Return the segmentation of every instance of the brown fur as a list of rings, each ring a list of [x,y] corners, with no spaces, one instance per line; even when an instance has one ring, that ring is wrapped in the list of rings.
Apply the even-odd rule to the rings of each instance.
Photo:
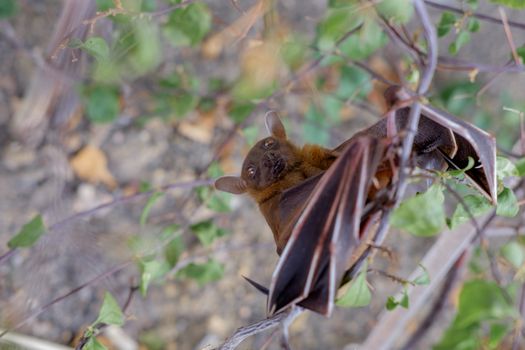
[[[306,144],[300,149],[287,140],[288,145],[294,150],[294,155],[290,162],[296,164],[295,168],[284,175],[280,180],[265,188],[261,189],[248,188],[247,192],[258,204],[261,212],[265,218],[272,231],[277,247],[279,254],[286,244],[287,237],[281,237],[280,234],[283,230],[283,226],[290,218],[281,218],[279,207],[282,193],[292,187],[299,184],[308,178],[319,174],[329,168],[336,158],[333,152],[318,145]]]

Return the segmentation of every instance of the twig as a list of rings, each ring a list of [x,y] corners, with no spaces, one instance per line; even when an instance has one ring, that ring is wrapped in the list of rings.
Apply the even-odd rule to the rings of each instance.
[[[512,64],[507,64],[503,66],[499,66],[487,64],[471,62],[467,62],[456,58],[446,57],[439,56],[438,59],[439,64],[438,67],[443,70],[463,71],[476,70],[482,72],[509,73],[513,73],[524,72],[525,68],[523,65],[519,66]]]
[[[465,12],[464,10],[457,8],[444,4],[428,0],[424,0],[426,4],[432,7],[453,12],[464,15],[467,14],[470,16],[489,22],[497,24],[502,24],[502,20],[495,17],[489,16],[484,14],[469,12]],[[518,22],[512,21],[508,21],[509,26],[525,30],[525,24]]]
[[[84,283],[74,288],[62,295],[52,300],[46,304],[40,307],[29,316],[19,322],[14,326],[5,330],[0,334],[0,338],[10,331],[15,330],[26,324],[26,323],[35,318],[55,304],[65,299],[83,289],[89,286],[122,270],[130,265],[133,261],[127,261],[118,265],[117,265],[103,273],[98,275]]]
[[[296,306],[276,314],[271,317],[240,328],[220,346],[215,350],[233,350],[243,341],[247,338],[254,335],[279,326],[289,324],[305,310]]]
[[[86,330],[74,350],[82,350],[87,343],[91,337],[95,336],[100,333],[103,329],[108,327],[110,324],[102,323],[98,323],[93,326],[96,330],[96,334],[88,334],[91,332],[88,332],[89,328]],[[122,312],[125,313],[129,307],[134,296],[139,287],[132,285],[129,290],[128,296],[122,308]]]
[[[414,349],[416,345],[423,337],[437,319],[445,304],[447,299],[451,292],[454,285],[458,278],[460,268],[462,267],[465,260],[465,253],[460,256],[456,262],[446,275],[445,280],[438,294],[435,298],[432,307],[428,312],[426,317],[420,322],[419,321],[417,330],[413,333],[409,339],[401,349],[402,350],[409,350]]]
[[[422,0],[414,0],[414,6],[417,14],[418,14],[424,30],[425,37],[427,41],[428,45],[427,63],[422,73],[422,76],[417,89],[417,94],[421,96],[425,94],[429,88],[435,72],[437,64],[438,50],[437,37],[434,26],[432,24],[425,6]],[[421,106],[419,102],[415,102],[410,110],[407,128],[403,143],[400,160],[400,173],[396,198],[397,202],[401,199],[406,189],[407,184],[408,172],[407,166],[409,160],[416,131],[419,123]]]
[[[519,66],[521,65],[520,57],[518,56],[512,35],[512,33],[509,26],[507,17],[505,12],[502,7],[498,7],[502,21],[506,37],[512,53],[514,60],[515,64]]]
[[[1,265],[3,261],[8,259],[15,253],[17,249],[15,248],[11,248],[5,253],[0,256],[0,263]]]
[[[448,232],[442,232],[435,243],[422,260],[421,263],[427,270],[431,278],[430,284],[425,286],[413,286],[409,285],[405,287],[410,300],[410,308],[402,310],[398,309],[391,311],[383,311],[379,318],[378,322],[366,339],[360,349],[367,349],[382,350],[391,349],[397,340],[398,336],[405,330],[412,317],[418,314],[430,295],[462,254],[472,243],[472,239],[476,236],[476,229],[468,222]],[[495,217],[489,216],[478,219],[480,220],[482,229]],[[421,274],[419,266],[409,277],[410,281],[416,278]]]
[[[145,192],[141,192],[130,195],[117,198],[114,200],[75,214],[50,226],[50,230],[54,230],[58,229],[64,225],[80,218],[93,215],[95,212],[120,204],[132,201],[143,197],[147,197],[159,191],[167,191],[175,189],[190,189],[201,186],[211,185],[214,181],[210,179],[205,179],[201,180],[196,180],[185,182],[180,182],[166,185],[156,189]]]

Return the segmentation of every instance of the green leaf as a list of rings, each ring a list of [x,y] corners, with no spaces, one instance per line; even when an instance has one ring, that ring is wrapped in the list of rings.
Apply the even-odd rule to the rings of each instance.
[[[467,44],[470,40],[470,33],[467,31],[463,31],[459,32],[456,38],[449,46],[448,50],[451,55],[456,55],[463,46]]]
[[[480,25],[479,21],[475,18],[473,18],[471,17],[468,22],[467,26],[467,30],[470,32],[478,32],[480,27]]]
[[[408,308],[409,306],[409,300],[408,293],[406,287],[405,287],[403,291],[403,293],[400,300],[398,302],[394,296],[389,296],[385,305],[386,309],[390,311],[398,307],[396,306],[401,306],[404,308]]]
[[[507,261],[513,265],[516,269],[521,267],[525,259],[524,251],[521,245],[515,241],[511,241],[500,248],[500,253]]]
[[[517,47],[516,52],[520,59],[522,64],[524,64],[525,62],[525,46],[522,46],[518,48]]]
[[[176,9],[171,13],[167,22],[164,26],[164,34],[168,40],[174,47],[187,46],[195,46],[201,42],[211,28],[212,22],[212,15],[207,5],[202,3],[195,3],[187,6],[188,7]]]
[[[226,213],[231,211],[230,202],[233,196],[229,193],[218,191],[214,191],[211,195],[206,202],[206,207],[218,213]]]
[[[182,253],[184,252],[185,248],[184,242],[181,236],[177,236],[168,243],[164,249],[164,255],[167,262],[172,269],[177,263]]]
[[[280,49],[281,56],[283,60],[290,68],[295,69],[300,67],[303,62],[304,62],[307,50],[307,46],[298,38],[293,38],[296,40],[285,41],[287,42],[283,43]]]
[[[367,72],[360,68],[353,66],[342,66],[341,71],[339,85],[335,93],[337,97],[343,100],[349,100],[357,98],[364,98],[368,95],[372,88],[370,76]]]
[[[361,270],[362,270],[356,278],[350,282],[350,285],[345,294],[340,298],[336,300],[336,305],[343,307],[363,307],[369,305],[372,297],[371,293],[368,287],[366,279],[367,269],[367,264],[365,263]]]
[[[44,225],[43,220],[41,215],[37,215],[22,227],[18,233],[8,241],[8,247],[12,249],[15,248],[22,248],[29,247],[33,246],[44,233],[45,233],[46,229]]]
[[[448,173],[452,176],[458,176],[462,175],[467,171],[473,168],[475,164],[475,162],[473,158],[469,156],[468,159],[468,163],[466,167],[462,169],[453,170],[449,170]]]
[[[443,204],[444,202],[443,188],[439,185],[432,185],[426,192],[407,199],[400,204],[394,211],[390,220],[392,226],[406,231],[417,236],[431,236],[440,232],[445,224],[445,213]]]
[[[242,122],[251,114],[255,107],[255,105],[251,103],[243,102],[241,103],[235,103],[230,110],[229,115],[232,120],[236,123],[240,123]]]
[[[427,269],[422,265],[420,263],[419,265],[423,271],[423,274],[419,276],[415,279],[413,281],[414,284],[419,285],[428,285],[430,282],[430,276]]]
[[[160,30],[158,24],[153,21],[141,19],[133,21],[133,38],[134,42],[130,45],[133,48],[127,58],[133,75],[140,76],[152,71],[160,64],[162,56],[162,44],[160,38]]]
[[[0,19],[2,19],[14,16],[18,11],[18,5],[16,0],[4,0],[0,1]]]
[[[189,265],[182,269],[177,273],[177,277],[184,278],[192,279],[196,281],[201,286],[209,282],[218,280],[223,277],[224,271],[224,266],[215,260],[211,259],[208,262],[201,264],[190,263]]]
[[[112,8],[114,8],[114,1],[112,0],[96,0],[97,10],[100,11],[106,11]]]
[[[167,262],[155,260],[150,260],[148,261],[144,259],[138,263],[141,271],[141,278],[139,288],[142,295],[146,296],[149,285],[153,282],[159,280],[163,277],[169,272],[170,268],[169,263]]]
[[[524,9],[525,7],[525,0],[489,0],[493,3],[502,5],[515,9]]]
[[[395,299],[393,296],[389,296],[387,299],[385,306],[388,311],[394,310],[399,304]]]
[[[172,97],[171,103],[174,114],[178,117],[181,118],[185,116],[190,112],[194,110],[198,104],[199,100],[198,96],[193,93],[180,93]]]
[[[489,342],[488,344],[490,349],[501,349],[500,344],[511,329],[512,328],[508,326],[510,325],[497,323],[496,324],[492,324],[490,328]]]
[[[230,203],[233,196],[232,194],[213,190],[208,186],[203,186],[196,189],[197,194],[199,198],[206,206],[208,208],[218,213],[226,213],[231,211]],[[215,176],[210,176],[210,178],[215,178],[221,176],[219,175]]]
[[[517,176],[519,176],[521,177],[525,175],[525,158],[522,158],[518,160],[515,165],[517,172]]]
[[[468,0],[466,1],[472,9],[473,10],[475,10],[477,8],[478,4],[478,0]]]
[[[498,180],[502,180],[507,177],[518,176],[519,174],[517,167],[508,159],[504,157],[500,156],[499,155],[496,159],[496,173]]]
[[[484,337],[483,333],[487,331],[486,323],[493,321],[500,321],[506,318],[517,319],[519,316],[513,305],[509,305],[504,296],[501,287],[492,281],[480,280],[473,280],[465,283],[460,293],[458,310],[455,319],[450,326],[439,343],[433,348],[438,350],[453,349],[474,349],[487,348],[480,343]],[[492,329],[492,326],[489,332],[494,333],[493,343],[497,342],[501,335],[501,329]]]
[[[85,346],[84,345],[83,350],[107,350],[107,348],[102,344],[93,336],[89,338],[89,339]]]
[[[196,235],[201,243],[205,246],[209,246],[216,239],[220,237],[224,236],[230,232],[218,227],[214,224],[212,218],[195,224],[190,226],[190,230]]]
[[[399,303],[399,305],[406,309],[410,308],[409,307],[409,297],[406,288],[405,288],[401,299]]]
[[[165,194],[162,192],[154,192],[149,198],[147,202],[144,207],[140,217],[140,225],[143,226],[145,225],[149,216],[149,214],[153,206],[157,201],[157,200],[161,198]]]
[[[481,215],[491,209],[492,207],[491,203],[482,195],[468,195],[463,198],[464,203],[469,209],[471,213],[474,217]],[[451,229],[459,225],[472,219],[461,203],[458,204],[451,218],[450,225]]]
[[[363,27],[358,32],[351,36],[342,43],[339,46],[340,51],[349,58],[353,60],[363,60],[367,58],[387,43],[388,39],[381,26],[372,19],[366,19],[363,23]]]
[[[105,61],[109,60],[109,47],[107,43],[104,38],[100,37],[89,37],[84,43],[81,47],[84,50],[89,54],[93,56],[98,61]]]
[[[517,312],[513,307],[513,305],[509,305],[504,296],[501,287],[494,282],[483,280],[473,280],[465,284],[460,294],[459,302],[458,313],[454,322],[457,326],[463,326],[463,327],[490,319],[499,319],[503,317],[515,317]]]
[[[104,300],[99,312],[99,315],[94,324],[102,323],[110,325],[116,325],[120,326],[124,324],[124,316],[118,303],[114,297],[107,291],[104,296]]]
[[[325,18],[318,24],[317,31],[317,42],[318,48],[322,51],[328,51],[333,49],[338,40],[339,40],[348,32],[362,23],[362,18],[359,17],[357,4],[357,6],[347,7],[343,9],[329,9]]]
[[[160,239],[164,241],[170,240],[171,239],[181,234],[180,225],[178,224],[172,224],[163,228],[163,229],[160,234]]]
[[[89,89],[87,89],[85,95],[87,100],[86,103],[86,113],[89,120],[95,123],[105,123],[114,121],[117,117],[120,109],[118,91],[115,87],[102,85],[100,85]]]
[[[383,0],[376,5],[376,9],[377,9],[379,13],[388,19],[401,24],[407,23],[411,18],[414,12],[411,0]]]
[[[142,349],[143,346],[147,350],[163,350],[168,349],[168,345],[166,339],[162,337],[162,331],[160,331],[155,328],[141,333],[138,340],[140,345],[139,349]]]
[[[156,10],[156,1],[154,0],[142,0],[141,5],[141,10],[144,12],[152,12]]]
[[[442,13],[440,21],[437,27],[437,32],[439,37],[442,37],[449,33],[449,32],[454,26],[456,22],[456,16],[452,13],[446,11]]]
[[[503,191],[498,194],[498,202],[496,211],[496,215],[508,217],[512,217],[516,216],[519,211],[519,207],[516,196],[511,189],[505,187]]]

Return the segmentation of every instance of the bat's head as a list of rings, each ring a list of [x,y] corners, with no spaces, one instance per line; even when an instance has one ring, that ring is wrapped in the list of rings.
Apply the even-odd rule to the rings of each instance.
[[[292,169],[296,162],[296,147],[287,140],[284,126],[278,116],[275,112],[269,112],[266,117],[266,126],[271,136],[263,139],[256,143],[249,152],[243,163],[240,177],[230,176],[220,177],[215,183],[215,187],[220,190],[236,194],[240,194],[250,190],[255,191],[261,191],[266,189],[284,177]]]

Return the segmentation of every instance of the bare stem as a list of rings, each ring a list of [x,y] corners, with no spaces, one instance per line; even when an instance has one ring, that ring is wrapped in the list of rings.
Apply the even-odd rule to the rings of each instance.
[[[448,5],[443,4],[428,0],[425,0],[425,3],[431,7],[449,11],[464,15],[466,13],[464,10]],[[501,19],[483,14],[477,13],[473,13],[469,12],[468,15],[479,19],[485,21],[497,24],[503,24]],[[523,23],[512,21],[508,21],[509,26],[525,30],[525,24]]]
[[[240,328],[220,346],[215,350],[233,350],[243,341],[247,338],[254,335],[277,327],[281,325],[286,328],[292,323],[294,319],[300,315],[305,309],[296,306],[276,314],[271,317]]]

